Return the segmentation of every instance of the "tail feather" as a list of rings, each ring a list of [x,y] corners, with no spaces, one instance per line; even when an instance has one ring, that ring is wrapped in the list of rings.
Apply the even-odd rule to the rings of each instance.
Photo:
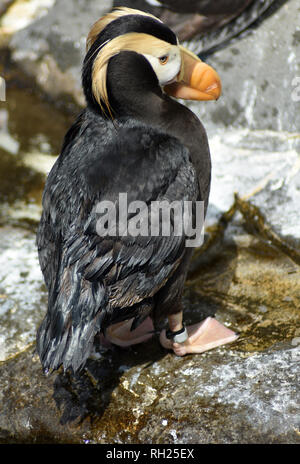
[[[37,351],[40,357],[41,362],[45,370],[57,370],[62,364],[65,371],[70,368],[77,373],[84,365],[91,352],[95,336],[101,329],[102,321],[106,313],[106,298],[105,289],[101,283],[90,282],[85,280],[78,280],[77,285],[81,288],[75,288],[71,295],[62,297],[57,297],[52,307],[51,302],[53,298],[49,298],[48,311],[42,323],[37,332]],[[73,301],[74,292],[78,297],[78,302]]]

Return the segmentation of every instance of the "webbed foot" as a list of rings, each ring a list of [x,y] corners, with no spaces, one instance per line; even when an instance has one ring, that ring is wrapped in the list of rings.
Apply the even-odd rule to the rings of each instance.
[[[137,328],[132,331],[130,331],[131,326],[133,321],[133,318],[112,325],[108,327],[105,334],[105,338],[114,344],[122,347],[126,347],[147,341],[154,335],[154,327],[151,318],[147,317]]]
[[[181,343],[177,343],[166,336],[166,330],[163,330],[160,335],[160,342],[165,349],[173,349],[174,353],[179,356],[183,356],[189,353],[200,353],[225,344],[235,341],[239,336],[212,317],[208,317],[202,322],[186,327],[187,331],[187,339]]]

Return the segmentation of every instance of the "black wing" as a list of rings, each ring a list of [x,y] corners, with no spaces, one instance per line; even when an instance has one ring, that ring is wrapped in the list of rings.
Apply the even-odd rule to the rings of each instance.
[[[145,316],[136,312],[135,308],[138,303],[151,299],[166,282],[176,269],[182,258],[185,246],[185,236],[174,236],[174,224],[172,224],[170,236],[99,236],[97,232],[98,219],[97,206],[104,199],[114,202],[118,208],[119,193],[127,193],[128,203],[136,200],[143,201],[148,205],[155,200],[197,200],[198,188],[195,172],[189,160],[188,151],[177,139],[143,128],[122,128],[96,132],[82,122],[81,128],[73,133],[48,178],[43,199],[43,211],[37,238],[40,262],[49,294],[48,311],[37,335],[37,349],[44,367],[55,369],[62,363],[65,369],[71,366],[75,372],[82,367],[90,353],[95,334],[112,323],[135,317],[136,326]],[[136,219],[134,213],[128,213],[127,221]]]

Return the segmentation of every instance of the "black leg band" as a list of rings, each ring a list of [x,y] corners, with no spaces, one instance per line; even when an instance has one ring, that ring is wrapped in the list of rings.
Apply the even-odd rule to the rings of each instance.
[[[183,343],[188,337],[187,331],[185,326],[183,323],[183,328],[177,331],[171,331],[170,329],[166,330],[166,338],[167,338],[177,343]]]

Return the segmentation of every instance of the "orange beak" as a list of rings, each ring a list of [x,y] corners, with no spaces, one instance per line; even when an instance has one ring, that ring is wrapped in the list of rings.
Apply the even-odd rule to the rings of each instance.
[[[220,78],[216,71],[210,66],[201,61],[198,57],[188,50],[181,46],[180,47],[182,60],[181,69],[177,77],[176,81],[171,84],[165,86],[164,89],[167,94],[176,98],[191,100],[217,100],[220,96],[222,87]]]

